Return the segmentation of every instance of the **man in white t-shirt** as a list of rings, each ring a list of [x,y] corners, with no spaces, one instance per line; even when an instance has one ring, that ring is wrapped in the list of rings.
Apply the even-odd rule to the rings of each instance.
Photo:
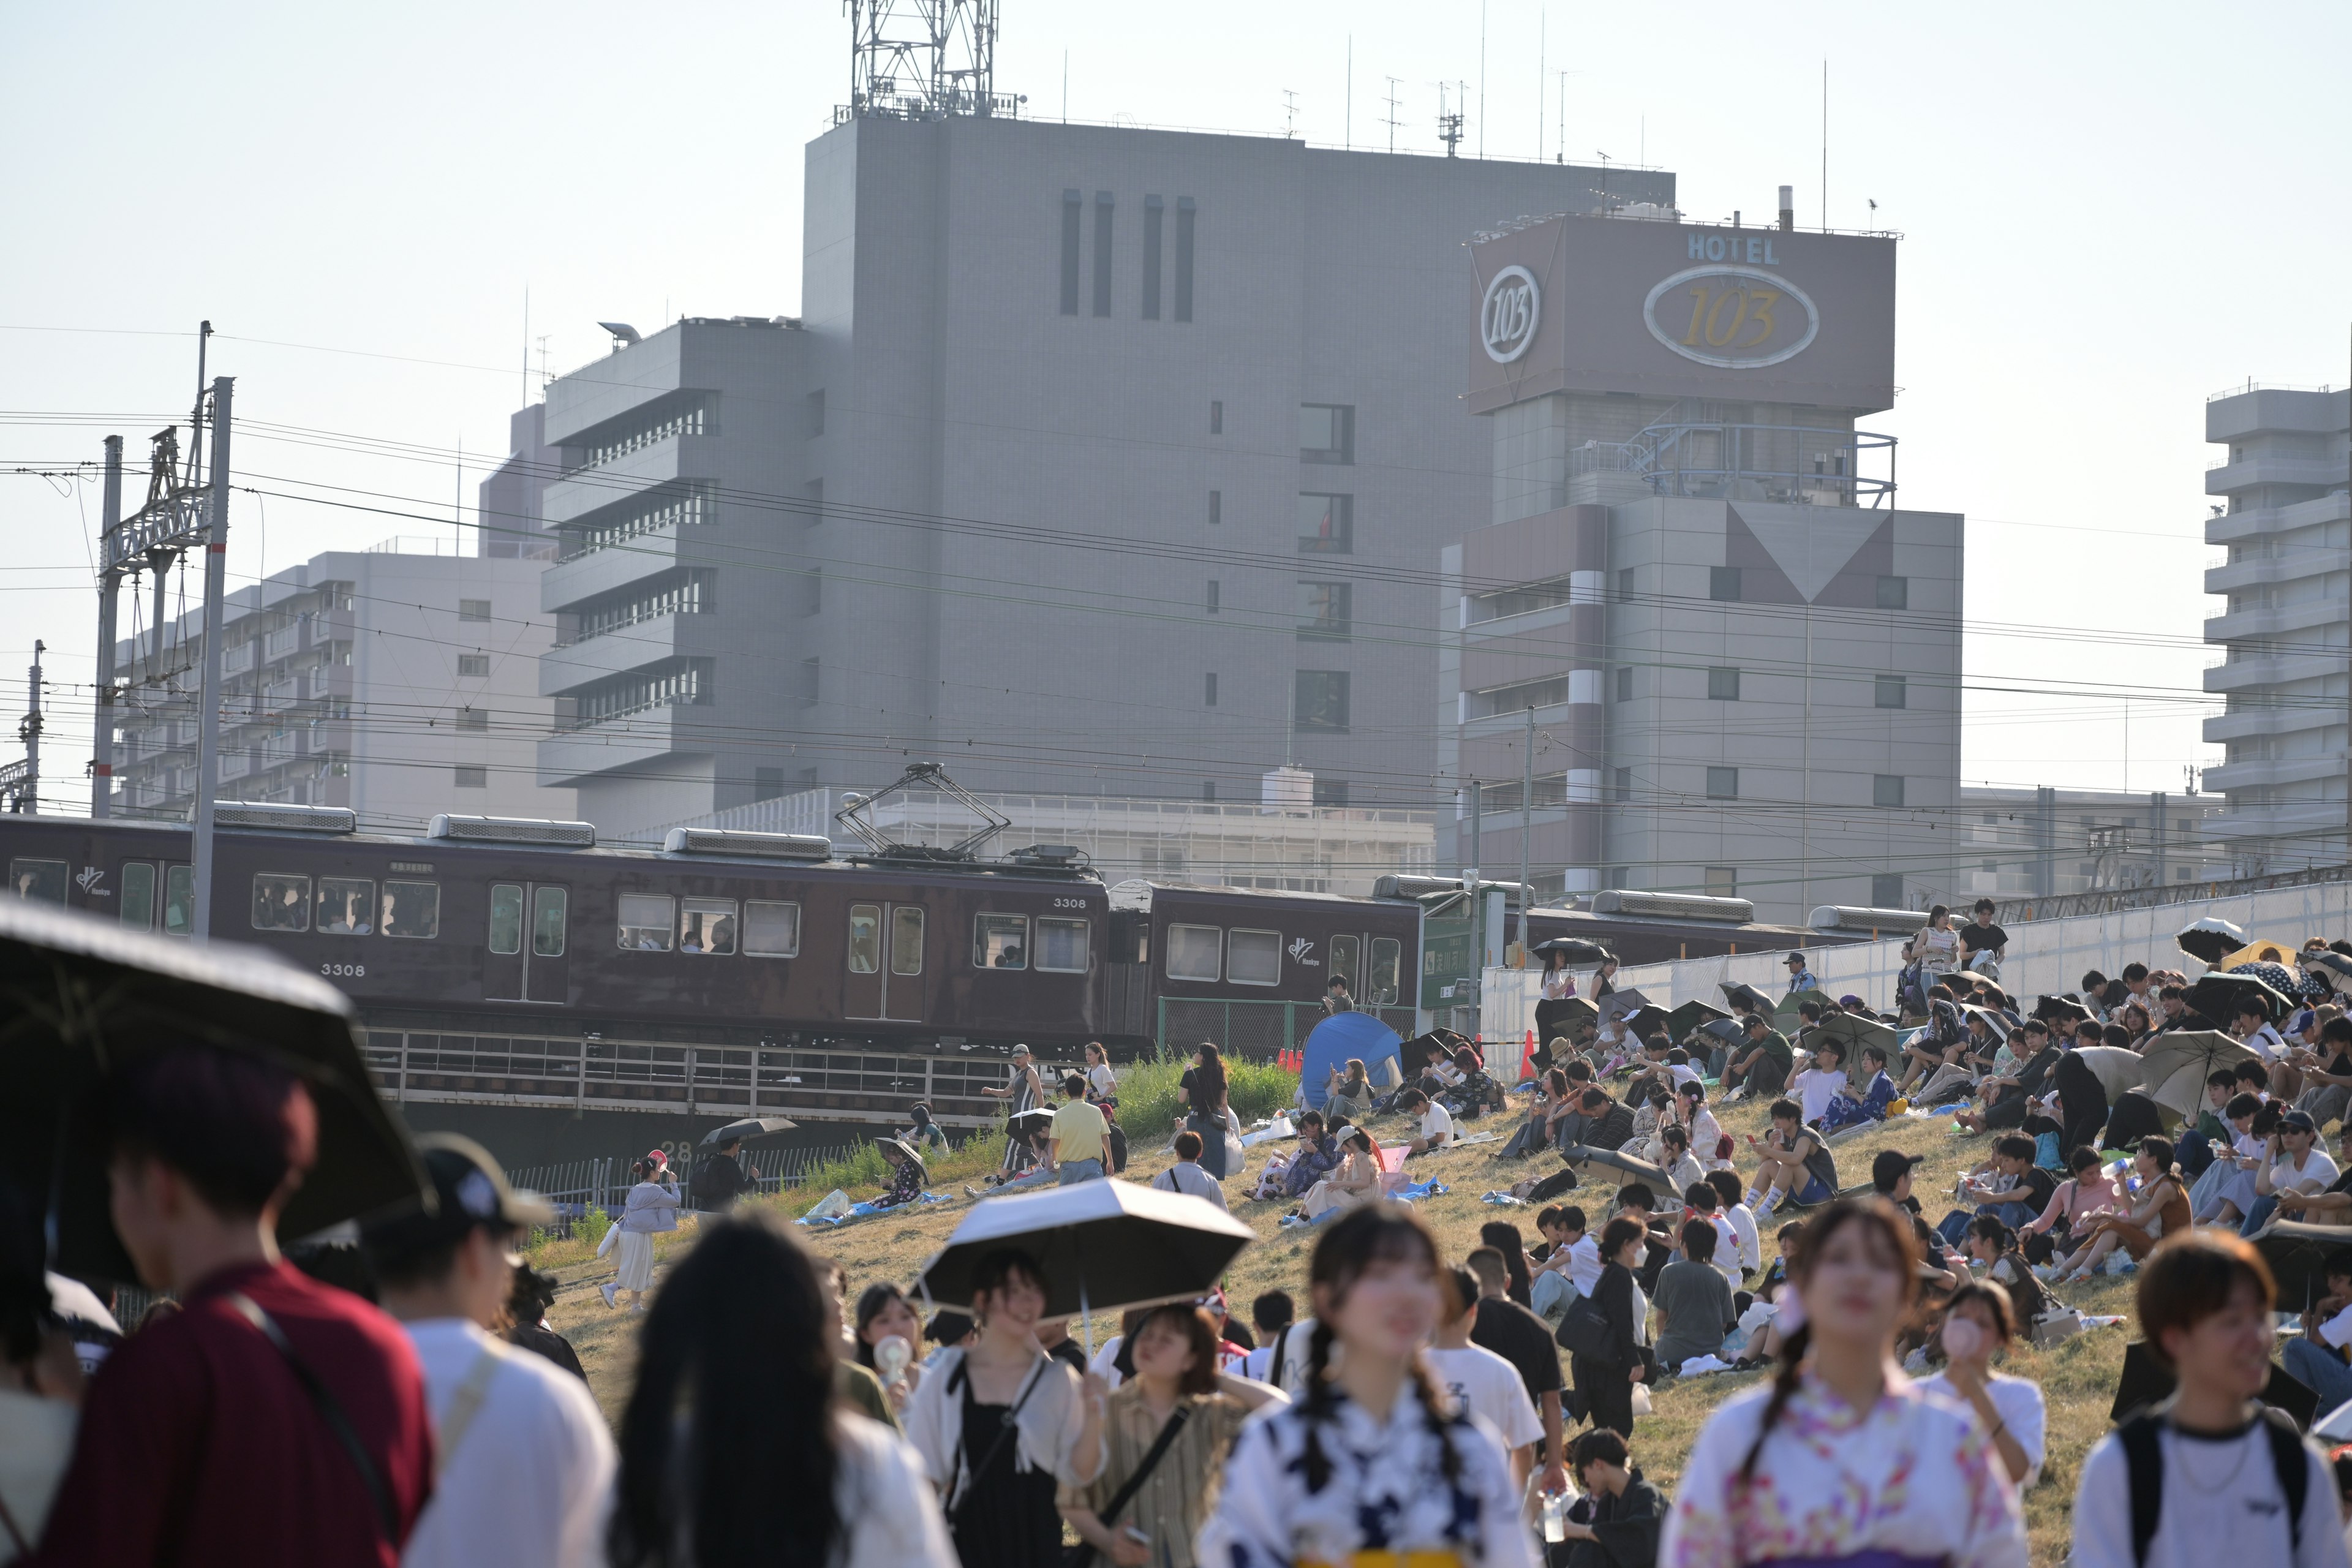
[[[501,1568],[583,1568],[602,1563],[616,1460],[610,1432],[584,1383],[541,1357],[487,1332],[509,1295],[517,1260],[511,1249],[516,1236],[553,1217],[544,1202],[515,1193],[486,1150],[461,1136],[428,1133],[415,1141],[438,1197],[437,1215],[411,1211],[369,1227],[363,1238],[384,1310],[404,1324],[422,1364],[436,1436],[435,1490],[403,1549],[403,1568],[495,1563]]]
[[[1452,1144],[1456,1132],[1452,1117],[1444,1105],[1433,1100],[1418,1089],[1406,1090],[1400,1098],[1397,1108],[1405,1114],[1417,1119],[1419,1131],[1408,1142],[1409,1153],[1423,1153]]]
[[[1457,1267],[1445,1270],[1441,1281],[1444,1316],[1436,1331],[1433,1346],[1424,1353],[1439,1384],[1456,1405],[1491,1426],[1510,1456],[1515,1486],[1523,1490],[1545,1429],[1518,1370],[1504,1357],[1469,1342],[1478,1309],[1478,1284],[1468,1269]]]
[[[2326,1190],[2340,1175],[2339,1168],[2321,1146],[2316,1124],[2306,1111],[2288,1110],[2268,1139],[2254,1184],[2255,1202],[2242,1224],[2241,1233],[2250,1237],[2267,1225],[2278,1207],[2277,1195],[2283,1193],[2315,1194]]]
[[[1841,1042],[1824,1038],[1814,1045],[1811,1067],[1794,1076],[1785,1092],[1802,1106],[1804,1121],[1809,1125],[1819,1121],[1825,1114],[1832,1100],[1846,1090],[1848,1080],[1843,1066],[1844,1047]]]
[[[1557,1325],[1570,1302],[1596,1289],[1603,1267],[1596,1239],[1588,1233],[1588,1220],[1580,1206],[1549,1206],[1538,1213],[1537,1225],[1549,1248],[1530,1278],[1530,1305],[1538,1315]]]

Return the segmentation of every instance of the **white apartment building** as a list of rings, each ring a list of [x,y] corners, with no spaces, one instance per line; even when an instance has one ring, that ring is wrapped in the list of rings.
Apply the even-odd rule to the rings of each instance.
[[[221,799],[351,806],[369,829],[419,832],[436,812],[569,818],[576,815],[573,791],[538,784],[534,747],[551,730],[554,703],[538,695],[538,660],[554,643],[554,619],[539,609],[539,581],[545,561],[412,552],[446,541],[403,540],[366,552],[329,552],[226,596],[219,781]],[[192,808],[196,778],[196,693],[201,677],[202,616],[200,609],[165,624],[160,658],[152,630],[117,642],[116,661],[124,679],[113,811],[126,816],[184,818]]]

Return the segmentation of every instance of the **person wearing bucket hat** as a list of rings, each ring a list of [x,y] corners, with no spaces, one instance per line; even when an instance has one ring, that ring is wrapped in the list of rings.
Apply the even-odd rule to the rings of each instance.
[[[1790,973],[1789,994],[1821,989],[1820,983],[1810,969],[1804,953],[1801,951],[1792,951],[1784,957],[1784,963]]]
[[[436,1489],[402,1554],[404,1566],[484,1562],[551,1568],[595,1560],[617,1463],[613,1438],[587,1386],[549,1362],[488,1333],[512,1290],[518,1240],[553,1219],[552,1208],[535,1194],[517,1193],[486,1149],[457,1134],[432,1133],[416,1141],[438,1203],[434,1214],[418,1206],[365,1226],[362,1239],[385,1309],[403,1325],[423,1367],[436,1435]]]

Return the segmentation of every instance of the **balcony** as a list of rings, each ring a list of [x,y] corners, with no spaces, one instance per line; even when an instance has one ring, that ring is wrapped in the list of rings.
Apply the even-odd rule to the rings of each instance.
[[[268,633],[263,640],[263,658],[267,661],[274,661],[300,650],[304,644],[304,635],[308,628],[308,617],[304,616],[295,622]]]
[[[645,709],[561,732],[537,743],[538,783],[543,787],[571,787],[612,771],[649,764],[674,754],[710,752],[719,742],[712,728],[718,721],[711,707],[672,704]]]
[[[229,677],[239,675],[253,668],[256,661],[256,644],[249,640],[226,648],[223,657],[223,676]]]
[[[2252,556],[2231,563],[2226,556],[2206,569],[2204,585],[2207,594],[2224,595],[2346,571],[2352,563],[2352,552],[2341,549],[2297,548],[2282,556]]]
[[[678,655],[716,654],[718,642],[716,616],[669,615],[655,616],[589,639],[548,650],[538,660],[541,696],[556,696]]]
[[[2222,496],[2256,486],[2275,485],[2323,489],[2346,482],[2347,466],[2342,458],[2309,458],[2256,453],[2238,462],[2222,462],[2208,469],[2204,488],[2207,495]]]

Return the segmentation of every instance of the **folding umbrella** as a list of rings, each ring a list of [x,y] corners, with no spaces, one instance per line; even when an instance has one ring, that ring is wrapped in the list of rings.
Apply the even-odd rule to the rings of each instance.
[[[1810,1002],[1821,1006],[1826,1012],[1835,1000],[1827,994],[1818,989],[1807,989],[1789,994],[1773,1004],[1774,1011],[1794,1015],[1803,1004]]]
[[[1848,1012],[1840,1011],[1825,1015],[1817,1031],[1822,1037],[1839,1041],[1846,1046],[1849,1063],[1863,1047],[1876,1045],[1893,1054],[1897,1038],[1896,1030],[1881,1022]]]
[[[2218,963],[2222,958],[2248,944],[2248,932],[2233,923],[2215,917],[2206,917],[2191,923],[2176,933],[2176,942],[2185,952],[2209,964]]]
[[[1677,1005],[1667,1016],[1667,1026],[1670,1037],[1679,1042],[1705,1023],[1727,1019],[1728,1015],[1706,1003],[1695,999]]]
[[[2304,968],[2321,976],[2338,996],[2352,994],[2352,959],[2329,951],[2315,951],[2299,955],[2298,962]]]
[[[2231,1022],[2247,997],[2262,1003],[2268,1021],[2284,1018],[2291,1006],[2286,998],[2259,978],[2251,974],[2213,973],[2201,977],[2189,988],[2183,998],[2189,1009],[2220,1025]]]
[[[1714,1018],[1700,1024],[1695,1033],[1710,1037],[1726,1045],[1737,1045],[1745,1037],[1741,1024],[1727,1018]]]
[[[2005,1041],[2013,1026],[2006,1016],[1994,1009],[1973,1004],[1961,1005],[1962,1015],[1982,1017],[1992,1031],[1996,1039]]]
[[[1679,1194],[1664,1169],[1631,1154],[1590,1146],[1573,1145],[1560,1152],[1564,1163],[1578,1175],[1580,1184],[1587,1178],[1606,1184],[1613,1188],[1636,1181],[1649,1184],[1661,1202],[1679,1205]]]
[[[2299,941],[2257,938],[2250,938],[2244,945],[2216,961],[2212,966],[2226,972],[2237,970],[2242,966],[2263,963],[2282,967],[2294,960],[2301,947]]]
[[[2109,1100],[2131,1089],[2141,1087],[2145,1062],[2139,1054],[2124,1047],[2077,1047],[2072,1052],[2094,1076]]]
[[[1602,1021],[1621,1019],[1654,1004],[1636,987],[1613,992],[1595,1003]]]
[[[986,1199],[974,1206],[920,1271],[915,1288],[929,1301],[967,1308],[972,1300],[972,1276],[982,1260],[999,1250],[1016,1250],[1034,1261],[1046,1280],[1045,1317],[1076,1316],[1198,1298],[1213,1289],[1231,1262],[1255,1237],[1251,1227],[1202,1198],[1108,1179]]]
[[[1671,1037],[1670,1015],[1667,1010],[1654,1004],[1645,1004],[1624,1016],[1624,1024],[1638,1035],[1647,1035],[1654,1027],[1666,1027]]]
[[[1028,1138],[1036,1131],[1050,1127],[1055,1111],[1050,1107],[1038,1107],[1016,1113],[1008,1118],[1007,1128],[1008,1133],[1016,1138]]]
[[[2234,1068],[2241,1061],[2260,1060],[2257,1051],[2220,1032],[2182,1030],[2156,1036],[2137,1057],[2139,1075],[2136,1081],[2160,1106],[2179,1112],[2184,1119],[2193,1121],[2206,1106],[2205,1079],[2216,1068]]]
[[[2074,1023],[2090,1021],[2093,1016],[2088,1008],[2072,995],[2045,994],[2038,998],[2033,1016],[2045,1021],[2064,1020]]]
[[[269,1060],[305,1081],[318,1111],[317,1161],[279,1216],[279,1234],[296,1238],[407,1202],[433,1203],[431,1188],[404,1131],[387,1110],[362,1056],[350,999],[326,982],[261,950],[128,931],[117,923],[25,900],[0,898],[0,1173],[43,1201],[54,1228],[54,1268],[79,1277],[137,1283],[138,1277],[111,1226],[106,1151],[93,1134],[91,1096],[108,1074],[142,1057],[181,1045],[207,1045]]]
[[[798,1124],[787,1119],[769,1117],[743,1119],[725,1124],[705,1134],[699,1142],[704,1146],[720,1145],[740,1140],[751,1140],[793,1129]]]
[[[1774,1010],[1775,1005],[1773,999],[1756,988],[1744,983],[1721,983],[1718,987],[1727,1001],[1737,1006],[1745,1006],[1769,1014]]]

